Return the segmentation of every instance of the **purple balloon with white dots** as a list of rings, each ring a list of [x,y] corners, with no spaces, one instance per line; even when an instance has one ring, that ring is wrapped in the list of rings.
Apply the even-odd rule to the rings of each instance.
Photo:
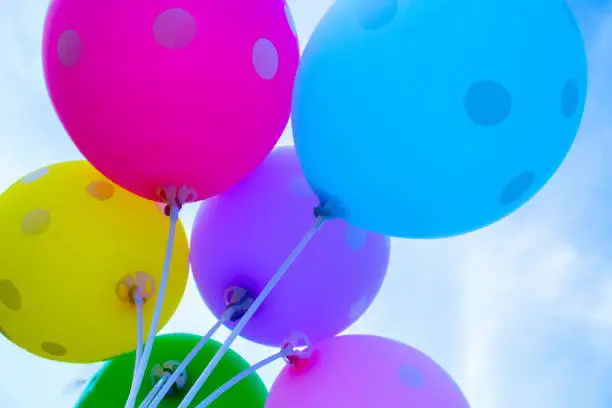
[[[262,164],[246,178],[226,193],[206,201],[200,207],[193,227],[190,258],[193,274],[202,298],[218,319],[226,309],[226,290],[239,287],[256,297],[306,233],[315,223],[313,211],[319,201],[304,178],[294,147],[282,147],[274,150]],[[348,328],[368,309],[379,291],[386,273],[390,252],[390,243],[387,237],[358,228],[341,219],[334,219],[326,222],[295,261],[252,318],[242,332],[242,336],[257,343],[273,346],[280,346],[286,337],[296,331],[305,333],[313,343],[334,336]],[[236,323],[227,323],[231,329]]]
[[[314,345],[311,357],[286,366],[275,381],[268,396],[265,408],[338,408],[342,407],[361,408],[469,408],[469,404],[458,385],[442,367],[420,351],[394,340],[372,335],[346,335],[329,339]]]

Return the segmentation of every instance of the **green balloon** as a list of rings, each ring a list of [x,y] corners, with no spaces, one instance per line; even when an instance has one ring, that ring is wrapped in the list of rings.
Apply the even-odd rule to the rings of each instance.
[[[90,381],[74,408],[124,408],[129,394],[135,363],[135,351],[116,358],[106,363]],[[156,337],[152,352],[139,393],[136,406],[140,404],[152,389],[156,381],[164,375],[164,369],[174,369],[203,337],[190,334],[167,334]],[[220,396],[209,408],[264,408],[268,392],[262,380],[257,374],[253,373]],[[164,408],[176,408],[222,344],[209,339],[206,344],[185,370],[186,376],[179,377],[171,393],[167,394],[159,407]],[[189,407],[195,407],[224,383],[251,366],[241,356],[232,350],[228,350]]]

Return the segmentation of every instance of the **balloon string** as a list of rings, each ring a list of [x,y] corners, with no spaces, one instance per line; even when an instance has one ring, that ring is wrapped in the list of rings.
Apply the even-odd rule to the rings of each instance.
[[[151,353],[159,322],[165,294],[171,262],[178,218],[179,206],[172,206],[170,213],[170,225],[163,269],[159,287],[159,290],[154,313],[143,354],[136,373],[135,374],[132,383],[129,396],[125,408],[134,408],[138,394]]]
[[[221,347],[214,356],[200,376],[196,381],[177,408],[187,408],[204,384],[216,366],[230,347],[233,342],[239,335],[248,322],[269,294],[278,283],[298,256],[305,248],[324,223],[326,219],[318,217],[316,221],[315,225],[310,229],[276,272],[262,291],[237,324]]]
[[[159,392],[151,398],[149,408],[154,408],[158,406],[181,374],[196,356],[218,329],[229,319],[224,315],[200,340],[180,364],[168,379]],[[147,405],[140,404],[139,408],[146,408]],[[150,395],[154,391],[151,391]]]
[[[281,358],[286,354],[285,350],[275,354],[264,359],[250,367],[244,370],[229,380],[203,400],[196,408],[206,408],[211,404],[225,392],[251,374]]]
[[[142,358],[143,339],[144,335],[143,320],[143,305],[144,301],[141,290],[140,288],[136,288],[134,295],[134,302],[136,307],[137,313],[137,338],[136,359],[134,371],[134,374],[136,374],[139,365]]]
[[[165,374],[155,385],[148,395],[145,398],[139,406],[139,408],[145,408],[149,405],[151,401],[157,394],[169,378],[169,374]]]

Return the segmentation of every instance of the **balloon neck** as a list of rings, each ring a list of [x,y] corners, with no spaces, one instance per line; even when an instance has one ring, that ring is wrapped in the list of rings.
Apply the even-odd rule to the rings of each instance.
[[[139,302],[145,303],[145,299],[142,295],[142,292],[138,285],[134,284],[128,291],[128,298],[130,302],[130,303],[135,304]]]
[[[142,301],[143,304],[155,294],[156,286],[154,279],[148,274],[140,271],[133,274],[126,275],[117,283],[116,290],[116,294],[121,301],[135,305],[137,300]]]
[[[186,203],[197,201],[197,193],[192,189],[186,186],[178,188],[175,186],[166,186],[158,190],[158,195],[162,202],[166,204],[164,211],[165,215],[169,217],[175,222],[178,218],[178,213]]]
[[[346,214],[346,208],[341,201],[341,200],[323,191],[319,191],[315,194],[317,194],[319,201],[319,205],[313,209],[313,214],[315,218],[324,219],[343,218]]]
[[[256,298],[247,290],[240,287],[232,286],[226,290],[225,295],[226,312],[222,318],[224,321],[235,322],[241,319],[253,303]]]
[[[298,365],[300,361],[309,359],[312,355],[312,344],[309,338],[304,333],[298,332],[294,332],[284,341],[281,347],[281,351],[284,359],[289,365]]]
[[[166,362],[158,364],[154,366],[151,372],[151,380],[153,387],[160,381],[164,379],[167,380],[176,371],[180,364],[180,362],[176,361],[166,361]],[[170,389],[168,395],[182,391],[185,386],[187,382],[187,374],[185,370],[183,370]]]

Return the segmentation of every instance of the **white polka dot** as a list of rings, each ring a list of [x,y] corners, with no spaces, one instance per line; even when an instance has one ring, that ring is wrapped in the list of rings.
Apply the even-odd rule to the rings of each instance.
[[[298,196],[304,197],[314,195],[314,193],[306,180],[303,176],[298,176],[293,178],[290,182],[290,187],[293,193]]]
[[[356,251],[362,249],[366,245],[367,239],[367,233],[366,231],[351,224],[347,224],[345,231],[345,238],[348,245],[351,249]]]
[[[369,305],[369,303],[368,298],[364,296],[352,305],[349,311],[349,320],[353,322],[355,321],[364,314],[367,309]]]
[[[422,388],[425,386],[426,380],[424,373],[418,368],[412,365],[407,364],[400,367],[398,373],[399,377],[403,384],[410,388]]]
[[[27,213],[23,218],[21,224],[22,232],[27,235],[32,236],[40,235],[46,231],[49,227],[51,218],[50,214],[47,210],[43,209],[34,209]]]
[[[45,167],[40,169],[39,169],[29,174],[22,179],[22,184],[28,184],[40,179],[44,176],[49,172],[49,168]]]
[[[261,37],[254,45],[252,53],[252,59],[253,65],[258,75],[262,78],[268,80],[273,79],[278,70],[279,58],[276,48],[270,40]]]
[[[294,19],[292,13],[288,4],[284,4],[286,5],[284,7],[287,20],[287,21],[294,35],[297,37],[297,30]]]
[[[186,47],[194,40],[197,30],[197,24],[195,18],[188,12],[179,8],[173,8],[161,12],[157,17],[153,25],[153,33],[156,40],[160,45],[170,49],[181,49]]]
[[[113,197],[115,192],[115,186],[109,182],[102,180],[98,180],[90,183],[86,188],[86,193],[95,198],[101,201],[105,201]]]
[[[67,30],[62,32],[58,39],[57,51],[60,62],[66,67],[71,67],[76,65],[81,57],[82,49],[82,44],[79,36],[77,32],[73,30]]]

